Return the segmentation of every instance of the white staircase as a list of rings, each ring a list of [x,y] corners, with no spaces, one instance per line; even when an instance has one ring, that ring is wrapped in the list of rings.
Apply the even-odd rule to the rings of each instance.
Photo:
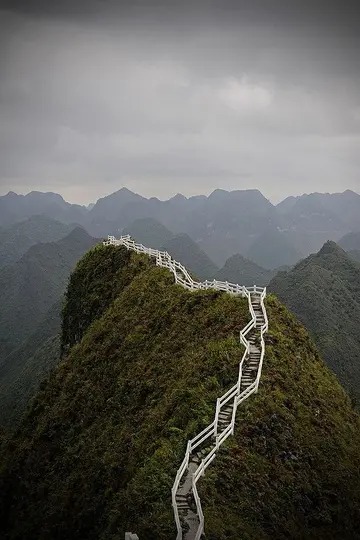
[[[251,320],[240,332],[240,342],[245,346],[245,352],[239,362],[239,371],[237,381],[225,394],[217,399],[214,421],[192,439],[188,441],[184,459],[178,470],[172,489],[172,501],[177,531],[176,540],[200,540],[204,534],[204,518],[200,500],[197,489],[197,482],[215,457],[220,447],[227,438],[234,433],[237,406],[258,390],[265,350],[264,334],[268,331],[268,321],[264,301],[266,294],[266,288],[254,287],[247,288],[239,285],[215,280],[211,281],[197,282],[193,280],[184,266],[173,259],[167,252],[152,249],[136,243],[129,235],[117,239],[110,235],[104,245],[123,246],[138,253],[143,253],[156,258],[156,265],[169,269],[174,274],[175,282],[190,290],[214,289],[224,291],[234,295],[246,297],[248,301]]]

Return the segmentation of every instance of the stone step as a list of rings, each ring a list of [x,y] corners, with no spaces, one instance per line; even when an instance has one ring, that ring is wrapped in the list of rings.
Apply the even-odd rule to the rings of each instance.
[[[182,510],[186,509],[190,509],[190,505],[186,502],[188,501],[183,501],[185,502],[177,502],[176,506],[177,506],[178,509],[182,509]]]
[[[232,406],[226,406],[222,408],[221,411],[230,413],[231,415],[233,408]]]

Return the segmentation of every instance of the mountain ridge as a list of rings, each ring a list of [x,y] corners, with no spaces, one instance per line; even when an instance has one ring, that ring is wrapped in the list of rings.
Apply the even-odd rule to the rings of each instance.
[[[66,539],[113,540],[123,537],[126,530],[132,530],[148,540],[166,540],[176,536],[171,507],[170,488],[182,458],[187,439],[206,425],[213,416],[217,396],[227,389],[238,369],[238,359],[242,352],[237,334],[248,318],[248,306],[244,300],[211,290],[191,293],[173,284],[173,276],[148,258],[119,248],[95,246],[78,264],[70,279],[64,311],[62,343],[63,359],[40,390],[16,434],[3,448],[0,472],[0,529],[8,540],[51,539],[60,534]],[[306,331],[273,295],[266,300],[270,324],[260,389],[254,399],[238,409],[237,426],[234,439],[227,443],[200,484],[208,537],[220,540],[245,537],[251,540],[297,538],[359,538],[360,478],[359,470],[360,420],[344,391],[323,363]]]
[[[334,371],[347,390],[351,392],[356,400],[360,399],[359,385],[360,379],[360,343],[358,330],[360,322],[360,264],[354,260],[339,246],[335,242],[327,241],[318,253],[312,255],[296,264],[289,272],[280,273],[269,283],[269,290],[277,294],[282,301],[291,309],[308,328],[330,368]]]
[[[137,219],[155,219],[175,234],[187,233],[219,268],[223,266],[226,260],[235,253],[239,253],[263,266],[276,268],[283,265],[290,265],[320,249],[327,239],[338,241],[346,234],[360,229],[360,195],[348,189],[342,193],[328,194],[316,193],[288,198],[275,206],[258,190],[215,190],[207,196],[202,195],[189,197],[178,194],[165,201],[154,197],[147,198],[126,188],[122,188],[116,192],[101,198],[89,209],[56,200],[56,195],[34,193],[31,197],[11,195],[8,199],[8,205],[4,204],[4,197],[0,197],[0,226],[9,221],[18,221],[25,218],[30,211],[49,215],[67,223],[75,222],[85,227],[92,236],[105,237],[109,234],[119,235]],[[271,232],[278,248],[276,257],[262,256],[263,249],[267,247],[267,235]]]

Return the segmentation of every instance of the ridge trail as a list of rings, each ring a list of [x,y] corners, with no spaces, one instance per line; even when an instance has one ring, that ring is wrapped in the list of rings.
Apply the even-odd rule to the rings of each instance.
[[[201,282],[194,281],[185,267],[180,263],[174,260],[167,252],[148,248],[132,240],[130,236],[126,235],[117,239],[113,236],[108,236],[108,240],[103,245],[123,246],[138,253],[143,253],[156,258],[156,265],[169,269],[174,275],[176,283],[191,291],[198,290],[216,289],[230,294],[247,298],[252,319],[240,332],[240,342],[245,346],[245,351],[239,363],[239,372],[237,381],[225,394],[217,399],[214,421],[192,439],[188,441],[184,459],[179,468],[172,489],[172,502],[177,531],[176,540],[199,540],[204,537],[204,517],[200,499],[197,489],[197,482],[214,459],[219,448],[234,431],[237,407],[252,394],[258,391],[265,351],[264,335],[268,329],[268,320],[264,302],[266,295],[266,288],[254,286],[248,288],[235,284],[213,280]]]

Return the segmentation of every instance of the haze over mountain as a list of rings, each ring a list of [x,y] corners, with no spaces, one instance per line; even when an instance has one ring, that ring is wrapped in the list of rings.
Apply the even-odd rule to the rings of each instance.
[[[65,223],[80,223],[86,213],[86,208],[79,205],[67,203],[60,194],[50,192],[46,193],[32,191],[26,195],[19,195],[11,191],[7,195],[0,197],[0,226],[9,226],[32,216],[39,215],[44,215]]]
[[[348,190],[341,194],[320,194],[306,195],[288,200],[274,207],[258,190],[232,191],[216,190],[209,196],[186,197],[179,195],[166,201],[161,201],[155,198],[148,199],[130,192],[125,188],[99,201],[88,214],[86,225],[91,233],[95,235],[118,234],[135,219],[154,218],[175,233],[188,233],[217,265],[222,265],[229,256],[238,253],[252,259],[260,265],[271,268],[294,264],[299,259],[320,248],[327,239],[337,240],[347,232],[352,232],[358,223],[356,215],[360,215],[360,196]],[[278,247],[271,253],[271,244]],[[266,255],[266,248],[270,253]]]
[[[173,276],[146,257],[130,253],[123,248],[97,246],[82,258],[70,280],[65,305],[62,338],[63,358],[39,392],[16,434],[3,447],[0,477],[0,531],[7,540],[50,539],[56,537],[113,540],[124,537],[124,531],[132,530],[145,540],[163,540],[175,537],[170,488],[184,452],[187,439],[200,431],[213,417],[216,398],[228,389],[238,372],[238,363],[242,353],[237,334],[249,317],[247,301],[214,291],[189,292],[173,284]],[[278,538],[359,538],[360,480],[359,466],[360,420],[344,391],[320,358],[305,330],[276,298],[268,297],[267,308],[270,324],[261,384],[255,398],[238,408],[236,431],[219,452],[209,471],[199,484],[209,538],[223,540],[246,537],[252,540]]]
[[[35,329],[33,333],[7,355],[0,365],[0,426],[10,431],[15,430],[31,399],[35,394],[40,384],[45,380],[60,358],[60,338],[62,299],[53,305]]]
[[[136,220],[122,230],[122,234],[128,234],[139,243],[141,243],[147,247],[151,247],[155,249],[159,249],[175,235],[157,220],[153,218],[144,218]]]
[[[0,307],[0,386],[1,392],[0,423],[7,423],[16,418],[23,412],[28,398],[54,364],[54,357],[57,353],[56,337],[60,330],[61,297],[64,293],[69,275],[78,260],[96,241],[81,228],[76,227],[66,237],[55,242],[35,244],[14,264],[0,269],[0,288],[2,292]],[[44,347],[49,358],[44,357]],[[42,350],[40,362],[38,349]]]
[[[11,264],[19,260],[24,253],[33,245],[40,242],[45,243],[59,240],[68,234],[74,229],[74,225],[66,225],[43,214],[41,215],[33,215],[24,221],[18,222],[6,228],[0,229],[0,267]]]
[[[336,243],[328,241],[319,252],[298,263],[294,268],[287,272],[281,272],[269,283],[269,290],[274,292],[299,318],[311,333],[322,355],[329,366],[351,394],[360,404],[360,264],[353,260]]]
[[[180,262],[197,277],[203,280],[212,278],[218,269],[214,263],[187,234],[177,234],[170,239],[160,248],[165,251],[166,251],[176,260]]]
[[[252,261],[243,257],[239,254],[235,254],[226,261],[224,267],[219,270],[215,275],[215,279],[222,281],[227,281],[234,283],[242,284],[249,287],[255,284],[259,286],[267,286],[270,281],[276,272],[261,267]]]
[[[338,245],[348,252],[351,251],[359,251],[360,249],[360,232],[359,232],[352,232],[347,234],[339,240]],[[360,227],[357,229],[360,231]]]
[[[186,233],[191,237],[216,265],[222,266],[229,257],[238,253],[267,268],[276,268],[283,265],[291,265],[312,252],[317,251],[327,239],[337,240],[360,227],[360,196],[350,190],[336,194],[313,194],[289,198],[275,207],[257,190],[234,191],[216,190],[207,197],[202,195],[187,198],[179,194],[169,200],[161,201],[154,197],[148,199],[123,188],[115,193],[101,199],[90,209],[65,204],[66,208],[62,220],[67,223],[70,216],[83,225],[92,236],[105,237],[109,234],[119,235],[126,230],[137,220],[154,219],[175,234]],[[31,199],[35,199],[37,213],[46,214],[53,203],[54,194],[32,194]],[[0,198],[0,205],[6,206],[6,198]],[[11,195],[10,200],[16,199],[16,195]],[[40,211],[45,199],[44,208]]]

